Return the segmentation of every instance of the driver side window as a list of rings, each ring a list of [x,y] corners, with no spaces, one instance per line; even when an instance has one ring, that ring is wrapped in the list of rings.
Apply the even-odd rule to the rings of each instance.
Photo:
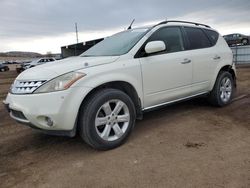
[[[158,30],[154,33],[152,35],[149,39],[148,42],[155,41],[159,41],[159,40],[164,42],[166,46],[166,50],[165,53],[170,53],[174,52],[183,51],[184,50],[184,46],[182,36],[181,29],[178,27],[166,27]]]
[[[40,64],[44,62],[44,59],[41,59],[38,63]]]

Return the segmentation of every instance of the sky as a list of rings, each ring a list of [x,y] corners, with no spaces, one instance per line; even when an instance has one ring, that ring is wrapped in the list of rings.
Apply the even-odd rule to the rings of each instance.
[[[232,33],[240,33],[250,35],[250,0],[156,0],[94,0],[90,1],[86,0],[0,0],[0,52],[15,51],[29,51],[42,53],[44,54],[48,52],[56,53],[60,53],[60,47],[71,44],[76,43],[75,24],[77,21],[79,33],[79,41],[83,42],[89,40],[108,36],[127,28],[131,21],[135,19],[134,27],[154,24],[167,19],[174,19],[198,22],[207,24],[219,31],[222,35]]]

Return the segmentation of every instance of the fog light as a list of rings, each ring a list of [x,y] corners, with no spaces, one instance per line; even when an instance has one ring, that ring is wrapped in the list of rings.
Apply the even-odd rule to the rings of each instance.
[[[47,117],[45,117],[46,124],[50,127],[53,126],[53,122],[51,118]]]

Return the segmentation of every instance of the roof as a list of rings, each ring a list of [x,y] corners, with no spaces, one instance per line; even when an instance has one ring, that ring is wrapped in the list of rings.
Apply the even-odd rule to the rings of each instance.
[[[209,28],[211,28],[211,27],[205,24],[194,22],[185,21],[177,20],[166,20],[168,21],[164,21],[157,24],[156,26],[163,24],[173,23],[184,24],[188,24],[191,25],[189,24],[197,26],[201,26]]]

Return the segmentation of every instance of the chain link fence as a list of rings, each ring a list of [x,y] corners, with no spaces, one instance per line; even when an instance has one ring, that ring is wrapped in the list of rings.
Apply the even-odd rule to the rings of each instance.
[[[250,45],[246,45],[248,46],[237,46],[231,47],[233,54],[233,58],[234,56],[233,60],[235,63],[236,64],[250,64]]]

